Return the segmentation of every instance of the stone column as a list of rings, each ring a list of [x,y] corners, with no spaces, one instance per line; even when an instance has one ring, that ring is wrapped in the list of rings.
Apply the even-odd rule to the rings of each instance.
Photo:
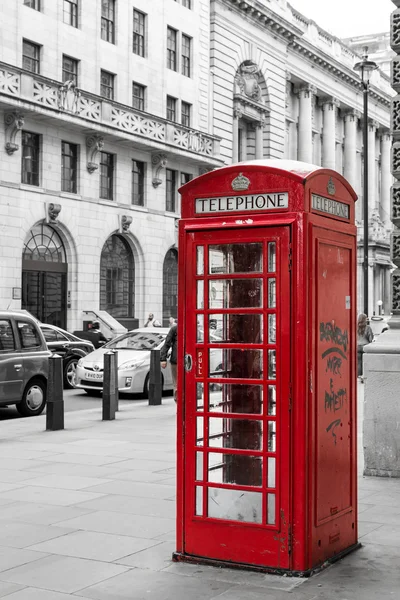
[[[324,168],[335,169],[336,157],[336,107],[338,106],[338,102],[333,98],[322,99],[321,104],[323,111],[322,151],[322,165]]]
[[[387,229],[391,227],[390,202],[390,188],[392,179],[390,169],[391,136],[389,132],[383,132],[381,135],[381,195],[382,219]]]
[[[262,159],[263,157],[263,134],[265,123],[265,122],[264,118],[261,118],[259,122],[256,123],[255,132],[255,155],[256,159]]]
[[[376,187],[376,136],[377,124],[373,121],[368,122],[368,190],[369,212],[376,207],[379,211],[379,199],[377,198]]]
[[[232,153],[232,163],[238,162],[239,158],[239,121],[242,116],[242,111],[240,107],[235,107],[233,113],[233,130]]]
[[[312,163],[312,97],[316,92],[316,87],[307,84],[299,88],[299,111],[298,134],[298,160],[303,162]]]
[[[390,314],[392,304],[391,299],[391,269],[387,266],[385,269],[384,273],[385,289],[385,296],[383,300],[384,304],[383,305],[384,310],[386,315]]]
[[[345,112],[344,117],[344,176],[349,182],[355,190],[357,192],[359,192],[358,188],[357,163],[357,126],[360,113],[352,109]]]

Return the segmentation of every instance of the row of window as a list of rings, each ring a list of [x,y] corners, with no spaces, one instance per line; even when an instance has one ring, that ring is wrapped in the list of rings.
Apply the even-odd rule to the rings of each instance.
[[[191,77],[191,63],[192,41],[191,37],[182,33],[171,27],[167,27],[167,68],[176,71],[180,70],[184,76]],[[147,56],[147,15],[140,11],[133,9],[133,45],[132,49],[133,53],[143,57]],[[115,44],[115,0],[102,0],[101,5],[101,38],[106,41]],[[64,22],[78,28],[78,0],[64,0]],[[40,11],[40,0],[24,0],[24,4]],[[192,8],[190,0],[182,0],[182,4],[188,8]],[[39,62],[40,46],[34,45],[38,54],[37,59],[37,68],[39,68]],[[179,43],[181,48],[180,61],[180,66],[178,61],[179,49]],[[39,73],[39,70],[33,72]]]
[[[40,167],[41,135],[32,132],[22,131],[22,155],[21,178],[22,183],[35,186],[40,186]],[[77,193],[78,187],[78,158],[79,146],[69,142],[61,141],[61,188],[62,192]],[[108,152],[100,152],[100,182],[99,197],[108,200],[114,200],[116,155]],[[145,206],[145,183],[146,163],[132,159],[131,204],[138,206]],[[169,212],[176,212],[176,195],[178,180],[178,172],[171,169],[166,169],[166,185],[165,210]],[[187,183],[192,178],[191,174],[180,172],[180,185]]]

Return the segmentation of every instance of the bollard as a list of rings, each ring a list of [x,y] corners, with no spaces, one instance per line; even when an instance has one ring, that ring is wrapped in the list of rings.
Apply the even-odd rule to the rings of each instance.
[[[150,372],[149,376],[148,397],[149,405],[161,405],[162,399],[162,381],[160,359],[160,350],[151,350],[150,361]]]
[[[118,393],[118,383],[117,360],[117,356],[113,351],[109,351],[104,354],[104,374],[103,385],[102,408],[102,420],[115,420],[115,413],[117,405]]]
[[[117,350],[113,350],[115,365],[115,371],[116,375],[115,382],[115,410],[119,412],[119,400],[118,379],[118,352]]]
[[[55,431],[64,429],[64,412],[63,389],[63,361],[62,357],[54,353],[49,359],[49,373],[47,393],[46,424],[46,430]]]

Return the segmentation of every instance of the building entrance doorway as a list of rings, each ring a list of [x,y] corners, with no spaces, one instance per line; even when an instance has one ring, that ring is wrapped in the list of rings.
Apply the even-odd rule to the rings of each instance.
[[[24,247],[22,265],[22,307],[42,322],[66,328],[66,293],[68,264],[67,266],[65,249],[62,241],[56,230],[43,223],[34,227],[27,237]]]

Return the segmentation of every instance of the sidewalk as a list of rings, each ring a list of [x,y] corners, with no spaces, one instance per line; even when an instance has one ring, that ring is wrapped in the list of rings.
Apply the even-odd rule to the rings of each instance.
[[[115,422],[101,422],[101,408],[66,414],[66,431],[45,432],[45,417],[9,421],[0,423],[0,597],[9,600],[126,600],[315,600],[384,600],[400,598],[400,480],[359,478],[359,533],[363,548],[310,579],[299,579],[170,562],[174,547],[175,505],[175,403],[168,397],[160,407],[149,407],[145,401],[122,407]]]

